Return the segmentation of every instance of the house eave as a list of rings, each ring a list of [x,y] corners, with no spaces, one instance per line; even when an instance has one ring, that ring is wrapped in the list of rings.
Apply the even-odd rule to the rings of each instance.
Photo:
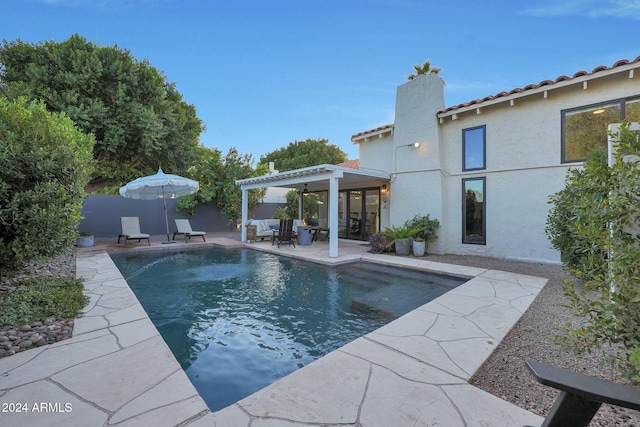
[[[544,81],[540,83],[534,88],[530,88],[526,87],[519,90],[519,92],[501,96],[486,97],[491,99],[487,99],[471,101],[467,105],[449,109],[443,112],[437,113],[437,117],[442,124],[448,118],[456,120],[458,115],[470,112],[480,114],[482,108],[508,103],[511,106],[517,105],[517,100],[529,97],[540,95],[546,98],[549,92],[575,85],[581,85],[583,89],[588,89],[588,82],[613,75],[627,73],[629,78],[633,78],[637,76],[636,69],[640,68],[640,62],[634,61],[634,62],[572,78],[562,81]]]

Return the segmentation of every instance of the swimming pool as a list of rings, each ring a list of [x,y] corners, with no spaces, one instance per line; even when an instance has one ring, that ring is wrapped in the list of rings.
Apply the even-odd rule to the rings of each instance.
[[[110,255],[192,382],[211,410],[216,411],[241,399],[351,341],[382,326],[390,321],[448,291],[467,280],[365,263],[331,267],[246,249],[228,249],[208,247],[188,250],[151,251]]]

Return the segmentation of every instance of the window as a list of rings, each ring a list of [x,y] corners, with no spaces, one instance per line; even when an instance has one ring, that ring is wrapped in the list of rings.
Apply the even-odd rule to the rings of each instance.
[[[480,126],[475,128],[463,129],[463,171],[485,169],[486,167],[485,157],[486,151],[485,136],[486,126]]]
[[[592,150],[599,147],[607,148],[607,126],[612,123],[618,123],[625,119],[632,121],[640,121],[640,99],[630,99],[613,101],[562,111],[562,163],[584,161]]]
[[[470,178],[462,180],[463,192],[463,198],[462,202],[463,208],[463,218],[462,243],[486,245],[486,219],[485,196],[485,178]]]

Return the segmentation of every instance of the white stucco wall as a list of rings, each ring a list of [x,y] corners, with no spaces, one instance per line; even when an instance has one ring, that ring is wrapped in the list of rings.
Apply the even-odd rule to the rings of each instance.
[[[377,135],[370,139],[368,139],[359,143],[359,167],[362,169],[390,172],[393,167],[393,157],[389,154],[393,141],[393,136],[389,132],[380,137]]]
[[[545,99],[543,93],[516,100],[514,107],[507,102],[487,108],[459,115],[457,120],[448,119],[439,127],[445,180],[443,208],[443,229],[447,231],[441,235],[440,249],[446,253],[473,254],[538,261],[559,262],[559,253],[552,249],[544,230],[549,209],[549,196],[564,188],[564,178],[569,167],[580,167],[581,163],[561,164],[561,111],[568,109],[640,94],[638,82],[625,76],[597,81],[589,81],[586,89],[580,84],[548,92]],[[462,178],[486,177],[486,245],[462,244]],[[462,129],[486,125],[486,171],[462,172]]]
[[[421,75],[397,88],[396,103],[396,113],[392,151],[391,156],[394,160],[391,178],[390,205],[391,205],[390,224],[400,225],[417,214],[425,215],[429,214],[431,218],[442,220],[442,184],[439,136],[439,129],[435,117],[438,110],[444,108],[444,81],[436,74]],[[417,142],[418,148],[412,145]]]
[[[549,208],[548,197],[563,188],[568,167],[581,167],[581,163],[561,164],[561,110],[640,95],[639,76],[628,73],[611,73],[573,80],[576,84],[566,85],[515,99],[512,105],[508,100],[494,104],[486,103],[480,105],[480,109],[457,113],[457,120],[445,116],[444,123],[439,123],[436,113],[444,107],[443,81],[437,75],[425,75],[399,86],[397,91],[394,136],[377,142],[360,144],[361,167],[388,168],[391,174],[389,223],[382,226],[399,225],[416,214],[428,214],[442,222],[438,240],[428,248],[430,252],[441,253],[471,254],[547,262],[559,262],[559,254],[551,247],[544,231]],[[483,176],[486,180],[486,245],[462,244],[462,179]],[[486,126],[486,170],[462,172],[462,130],[482,125]],[[408,147],[414,142],[420,142],[420,148]]]

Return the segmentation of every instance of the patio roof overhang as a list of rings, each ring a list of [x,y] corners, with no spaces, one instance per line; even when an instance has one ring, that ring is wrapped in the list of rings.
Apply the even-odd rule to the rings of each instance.
[[[332,178],[336,178],[340,180],[339,186],[341,190],[358,188],[375,187],[389,181],[390,177],[390,173],[363,169],[356,169],[333,165],[325,164],[284,172],[252,178],[237,180],[236,184],[241,186],[242,189],[253,189],[269,187],[303,188],[306,183],[309,191],[313,192],[329,190],[327,180]]]
[[[306,186],[309,192],[328,191],[329,209],[329,257],[338,257],[338,192],[342,190],[377,187],[389,181],[391,175],[386,172],[362,169],[356,169],[326,164],[314,166],[300,169],[236,181],[242,190],[242,224],[246,224],[248,219],[248,190],[269,187],[278,187],[302,189]],[[246,227],[242,227],[242,241],[246,241]]]

